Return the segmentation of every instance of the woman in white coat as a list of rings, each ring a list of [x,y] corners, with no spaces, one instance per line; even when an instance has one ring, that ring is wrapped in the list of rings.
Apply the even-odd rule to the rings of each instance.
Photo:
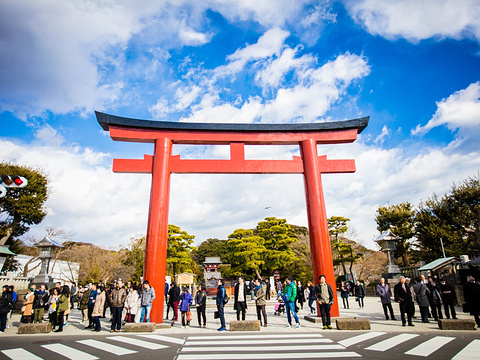
[[[126,322],[135,322],[135,317],[137,313],[138,307],[139,294],[138,293],[133,287],[128,288],[128,293],[125,302],[124,306],[126,311]]]
[[[94,306],[92,314],[92,316],[94,319],[94,325],[96,326],[91,330],[97,332],[101,331],[100,317],[103,316],[104,306],[106,298],[105,289],[104,285],[99,285],[97,288],[97,295],[95,299]]]

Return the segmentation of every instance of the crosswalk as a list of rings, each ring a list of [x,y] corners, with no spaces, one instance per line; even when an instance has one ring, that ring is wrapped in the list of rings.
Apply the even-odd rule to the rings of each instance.
[[[323,358],[348,358],[361,357],[361,355],[352,351],[346,351],[344,346],[334,343],[333,340],[326,338],[319,334],[273,334],[269,335],[241,335],[219,336],[189,336],[180,350],[176,360],[215,360],[225,359],[225,353],[221,349],[228,351],[228,359],[300,359]]]
[[[334,341],[328,337],[331,333],[322,334],[316,333],[287,333],[231,335],[231,334],[178,337],[155,334],[116,335],[86,339],[73,340],[67,343],[47,343],[27,346],[27,349],[21,347],[0,350],[0,359],[5,358],[15,360],[46,360],[51,358],[53,353],[67,359],[92,360],[119,356],[125,359],[140,358],[143,351],[161,351],[169,348],[174,360],[194,360],[247,359],[251,360],[260,359],[302,359],[369,358],[375,354],[398,357],[406,355],[413,359],[433,358],[438,359],[446,359],[444,350],[450,345],[455,352],[449,350],[451,360],[476,360],[480,358],[480,339],[471,340],[467,343],[461,336],[428,336],[412,333],[395,334],[373,331],[347,337],[339,341]],[[159,353],[159,358],[167,359],[164,353]]]

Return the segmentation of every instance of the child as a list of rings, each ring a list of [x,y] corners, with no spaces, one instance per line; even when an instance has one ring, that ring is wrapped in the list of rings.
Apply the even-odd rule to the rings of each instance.
[[[285,312],[285,305],[283,300],[282,297],[279,297],[275,305],[275,315],[280,315],[280,314]]]
[[[192,296],[189,292],[187,287],[185,287],[184,286],[182,295],[180,297],[181,302],[180,307],[181,314],[182,320],[182,327],[188,327],[190,326],[191,314],[187,315],[190,311],[190,305],[192,304],[193,300]]]

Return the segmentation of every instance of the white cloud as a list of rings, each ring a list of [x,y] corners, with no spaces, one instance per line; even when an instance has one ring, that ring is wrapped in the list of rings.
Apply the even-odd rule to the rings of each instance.
[[[360,0],[358,1],[346,1],[345,5],[353,19],[364,27],[370,34],[382,36],[389,39],[395,39],[401,37],[415,43],[427,38],[437,38],[441,39],[450,38],[459,39],[472,37],[480,41],[480,0],[425,0],[421,1],[411,0],[386,1],[380,0]]]
[[[265,32],[258,40],[255,44],[248,45],[241,49],[236,50],[233,54],[227,56],[228,64],[215,68],[215,74],[218,76],[230,76],[242,71],[246,64],[252,61],[266,59],[274,55],[278,55],[283,47],[285,39],[289,36],[289,32],[278,28],[274,28]]]
[[[315,58],[309,54],[299,57],[295,57],[298,51],[298,46],[295,50],[289,47],[284,49],[280,56],[274,59],[267,60],[264,68],[259,71],[255,74],[255,80],[260,86],[267,89],[270,88],[277,88],[283,81],[285,76],[289,71],[294,70],[300,72],[304,72],[306,68],[315,65]]]
[[[377,138],[373,141],[376,143],[383,144],[383,141],[384,143],[386,137],[390,137],[391,135],[390,131],[386,125],[384,125],[382,129],[382,130],[381,134],[377,136]]]
[[[209,42],[212,36],[211,34],[207,34],[195,31],[186,25],[185,20],[183,20],[179,32],[179,37],[183,44],[190,46],[195,46],[202,45]]]
[[[466,89],[460,90],[454,93],[447,98],[436,103],[438,108],[433,116],[424,127],[419,125],[411,131],[413,135],[426,133],[432,129],[439,126],[446,125],[449,130],[454,131],[461,128],[461,135],[470,136],[472,129],[480,129],[480,82],[470,84]]]

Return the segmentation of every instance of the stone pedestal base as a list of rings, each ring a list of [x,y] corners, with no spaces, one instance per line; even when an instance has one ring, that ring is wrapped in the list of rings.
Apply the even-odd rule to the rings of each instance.
[[[475,330],[476,328],[476,324],[474,320],[472,319],[439,319],[438,321],[438,325],[440,329],[445,330]]]
[[[29,324],[21,323],[18,328],[18,334],[29,334],[46,333],[50,333],[52,330],[52,324],[49,322],[45,322],[41,323],[31,323]]]
[[[124,331],[127,332],[154,332],[156,329],[156,323],[152,322],[148,322],[150,323],[126,323],[125,326]]]
[[[372,328],[371,327],[369,319],[346,318],[338,318],[340,319],[336,319],[336,326],[338,330],[369,330]]]
[[[258,320],[250,320],[246,321],[231,321],[229,324],[229,330],[232,331],[260,331],[260,321]]]

